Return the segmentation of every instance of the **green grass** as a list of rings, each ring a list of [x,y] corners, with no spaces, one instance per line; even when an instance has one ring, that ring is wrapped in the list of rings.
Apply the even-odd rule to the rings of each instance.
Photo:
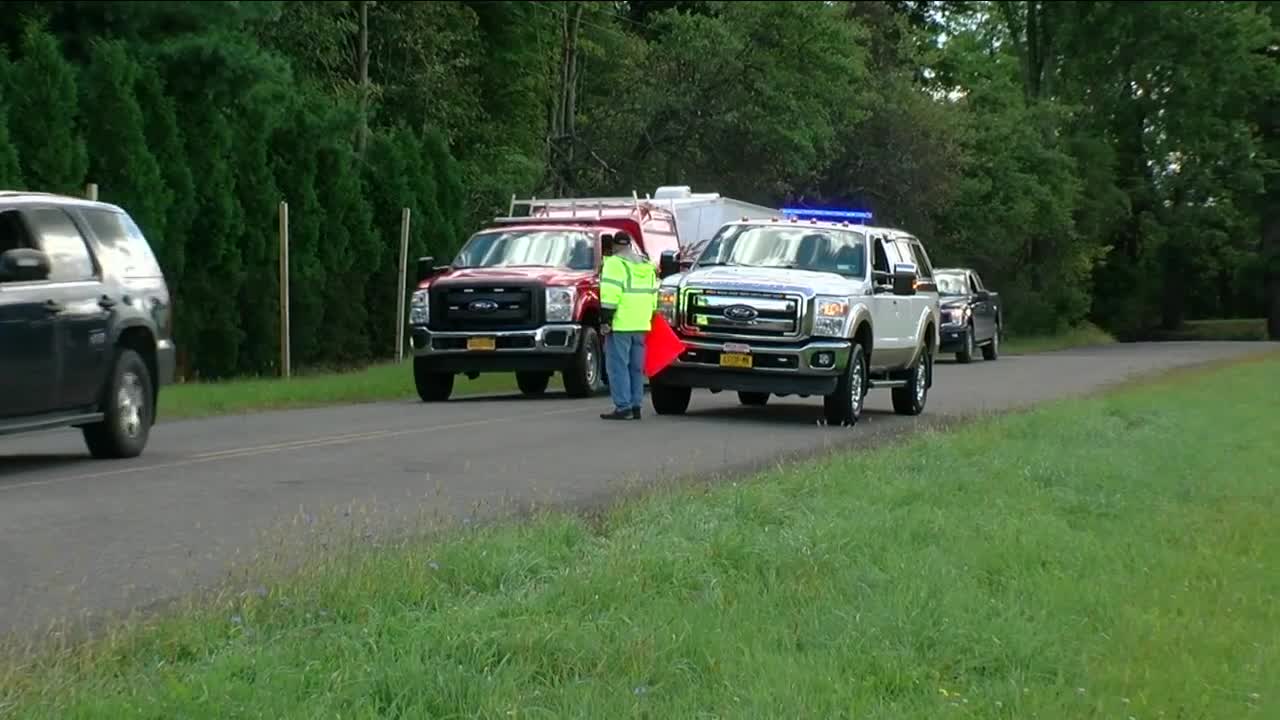
[[[388,363],[375,365],[364,369],[338,373],[320,373],[298,376],[285,380],[279,378],[239,379],[220,382],[200,382],[179,384],[161,389],[159,415],[161,421],[270,410],[279,410],[402,399],[416,397],[411,361],[402,364]],[[472,381],[460,375],[456,380],[454,397],[477,394],[516,392],[517,388],[514,373],[485,374]],[[553,377],[549,389],[558,390],[563,386],[558,373]]]
[[[1168,331],[1158,330],[1152,332],[1151,339],[1161,341],[1267,341],[1266,318],[1244,318],[1242,319],[1223,319],[1187,321],[1178,330]]]
[[[387,363],[342,373],[318,373],[294,377],[287,381],[278,378],[240,379],[218,382],[201,382],[180,384],[164,388],[160,396],[159,416],[162,421],[271,410],[295,409],[411,398],[415,396],[411,361],[401,365]],[[1115,342],[1113,338],[1094,326],[1087,325],[1060,335],[1050,336],[1011,337],[1002,343],[1002,353],[1034,353]],[[460,376],[455,387],[455,397],[476,394],[517,392],[514,373],[483,375],[472,381]],[[549,388],[556,391],[563,388],[561,376],[556,373]]]
[[[1011,332],[1008,337],[1002,336],[1001,354],[1023,354],[1047,352],[1116,343],[1116,339],[1104,330],[1091,323],[1085,323],[1062,333],[1050,335],[1032,335],[1020,336]]]
[[[260,593],[198,604],[180,615],[126,625],[94,643],[0,663],[0,714],[21,718],[618,717],[1101,718],[1263,718],[1280,716],[1280,500],[1275,484],[1280,455],[1275,398],[1280,355],[1223,369],[1189,372],[1106,396],[1068,401],[945,434],[920,435],[900,446],[783,468],[747,482],[655,493],[597,519],[550,514],[525,523],[472,527],[387,548],[353,541],[350,552],[318,554],[295,575],[265,569]]]

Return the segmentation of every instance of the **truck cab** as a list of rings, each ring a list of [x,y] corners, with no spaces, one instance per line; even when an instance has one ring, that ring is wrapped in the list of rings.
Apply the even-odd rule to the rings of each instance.
[[[662,258],[659,308],[687,348],[672,365],[651,379],[651,400],[658,414],[681,414],[687,410],[693,388],[737,391],[742,404],[764,406],[771,395],[823,396],[827,424],[852,425],[860,418],[865,394],[871,388],[891,388],[896,412],[912,416],[923,411],[933,379],[933,357],[938,347],[939,303],[928,256],[921,241],[906,231],[834,219],[843,211],[792,211],[780,217],[729,222],[722,226],[686,269],[672,255]]]
[[[660,256],[680,249],[675,214],[634,195],[630,198],[602,198],[512,201],[511,211],[471,236],[447,266],[433,267],[433,258],[419,259],[418,283],[410,301],[409,324],[416,390],[424,402],[448,400],[457,375],[515,372],[520,390],[529,396],[544,393],[554,372],[561,372],[566,392],[572,397],[587,397],[603,391],[606,381],[599,324],[599,273],[602,266],[602,238],[624,229],[656,266]],[[528,207],[528,215],[516,216],[517,207]]]

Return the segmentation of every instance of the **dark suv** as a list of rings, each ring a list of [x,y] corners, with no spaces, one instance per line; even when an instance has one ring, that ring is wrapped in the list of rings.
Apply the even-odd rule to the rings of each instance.
[[[101,458],[136,457],[142,453],[155,419],[158,388],[173,381],[176,349],[172,341],[170,295],[159,264],[142,232],[124,210],[108,204],[42,193],[0,192],[0,435],[64,427],[80,427],[91,455]]]

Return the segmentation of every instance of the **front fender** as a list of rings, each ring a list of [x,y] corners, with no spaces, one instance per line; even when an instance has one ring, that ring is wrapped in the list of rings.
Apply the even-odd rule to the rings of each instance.
[[[940,324],[939,309],[935,306],[931,306],[921,311],[916,320],[913,336],[914,348],[911,360],[912,366],[916,362],[927,342],[929,346],[936,351],[940,344]]]

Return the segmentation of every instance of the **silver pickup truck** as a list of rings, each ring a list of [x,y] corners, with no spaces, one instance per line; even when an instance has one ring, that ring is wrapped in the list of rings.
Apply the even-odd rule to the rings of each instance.
[[[927,253],[919,240],[904,231],[833,220],[793,217],[726,223],[695,257],[681,262],[672,252],[661,256],[659,309],[687,347],[674,363],[651,379],[651,401],[657,414],[683,414],[688,408],[693,388],[738,392],[742,404],[764,406],[772,395],[823,396],[826,423],[851,426],[859,420],[869,388],[891,388],[894,411],[910,416],[922,413],[933,381],[933,359],[939,345],[939,298]]]

